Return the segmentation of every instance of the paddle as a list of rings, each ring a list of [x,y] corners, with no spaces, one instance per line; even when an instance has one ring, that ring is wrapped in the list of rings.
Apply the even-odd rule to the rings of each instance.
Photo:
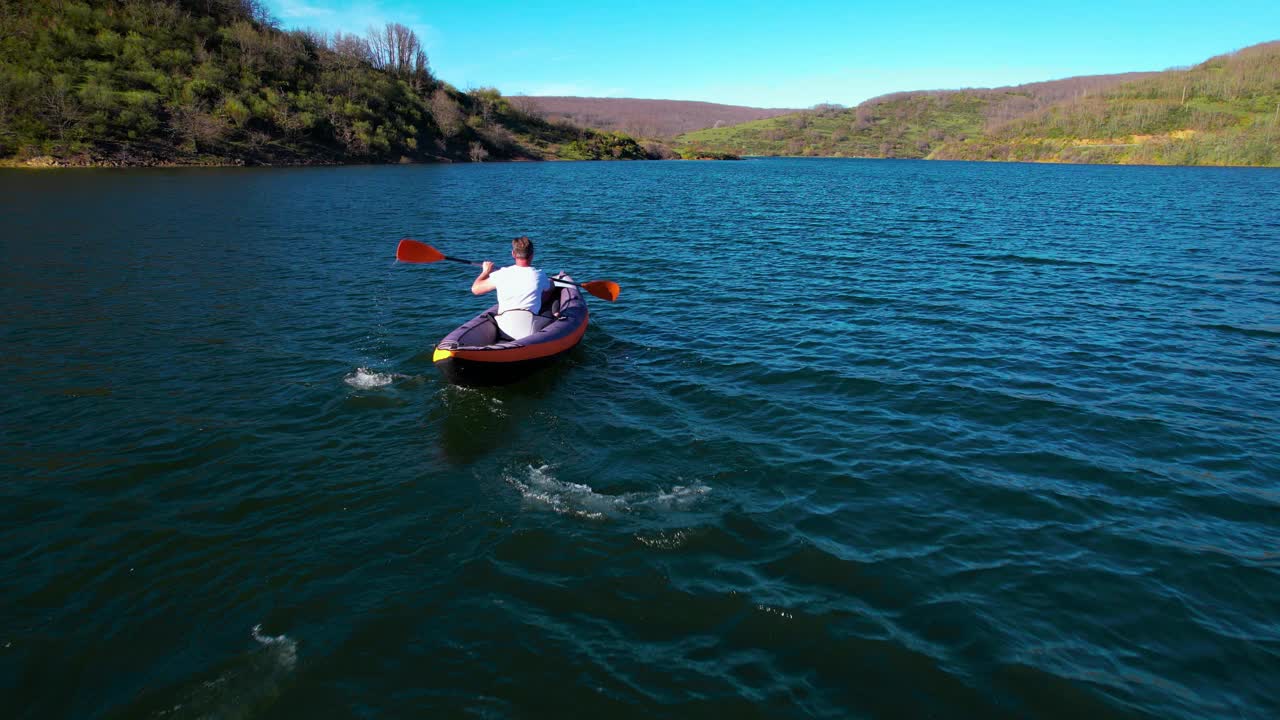
[[[418,263],[431,263],[446,260],[482,267],[482,263],[445,255],[429,245],[409,238],[399,240],[395,259],[403,262]],[[554,283],[571,284],[580,287],[592,295],[612,302],[616,300],[620,293],[620,288],[617,283],[606,280],[590,281],[583,283],[557,278],[550,278]]]

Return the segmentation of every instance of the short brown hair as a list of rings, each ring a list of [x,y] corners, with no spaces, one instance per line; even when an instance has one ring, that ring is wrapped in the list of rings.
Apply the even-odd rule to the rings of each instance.
[[[525,259],[532,258],[534,251],[534,246],[532,241],[526,236],[521,236],[512,240],[512,248],[513,256],[520,259]]]

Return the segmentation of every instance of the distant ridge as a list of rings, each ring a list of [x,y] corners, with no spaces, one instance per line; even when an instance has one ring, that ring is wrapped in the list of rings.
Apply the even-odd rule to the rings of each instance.
[[[810,110],[748,122],[740,125],[684,133],[677,141],[685,151],[731,153],[743,155],[897,158],[924,158],[945,143],[974,138],[994,128],[1065,101],[1098,95],[1113,87],[1152,77],[1159,73],[1128,73],[1107,75],[1083,76],[1004,87],[897,92],[872,98],[855,107],[820,106]]]
[[[876,104],[907,96],[925,94],[968,92],[1005,94],[1021,94],[1033,97],[1042,102],[1050,103],[1073,98],[1104,90],[1123,83],[1135,81],[1158,75],[1158,71],[1075,76],[1060,79],[989,88],[970,88],[935,90],[902,91],[874,97],[864,101],[862,105]]]
[[[1215,57],[1193,67],[1164,71],[1076,77],[1001,88],[901,92],[873,98],[854,108],[826,107],[719,128],[689,132],[676,140],[682,153],[732,153],[741,155],[953,159],[1122,164],[1280,165],[1280,42],[1269,42]]]
[[[1064,100],[987,129],[983,134],[943,144],[932,151],[932,158],[1018,161],[1118,164],[1280,166],[1280,41],[1271,41],[1217,56],[1189,68],[1169,70],[1089,94]]]
[[[508,98],[523,110],[536,114],[551,122],[562,121],[584,127],[625,133],[639,137],[656,138],[671,137],[696,130],[738,124],[798,112],[798,108],[760,108],[695,101],[564,96],[515,96]]]

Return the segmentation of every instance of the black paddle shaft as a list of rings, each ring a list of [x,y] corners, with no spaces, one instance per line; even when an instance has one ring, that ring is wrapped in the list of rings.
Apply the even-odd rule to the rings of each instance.
[[[484,263],[454,257],[445,255],[444,259],[465,264],[482,267]],[[562,279],[557,277],[548,277],[554,283],[562,283],[566,285],[571,285],[579,287],[586,287],[582,284],[574,281]]]
[[[476,266],[483,266],[483,263],[449,256],[445,255],[444,259],[465,264]]]

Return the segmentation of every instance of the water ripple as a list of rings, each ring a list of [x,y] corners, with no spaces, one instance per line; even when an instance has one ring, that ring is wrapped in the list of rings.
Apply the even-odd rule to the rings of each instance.
[[[1275,264],[1280,175],[1262,170],[791,160],[726,163],[606,163],[0,174],[0,333],[9,398],[0,446],[0,573],[10,580],[0,619],[0,686],[16,718],[358,716],[615,717],[1276,717],[1280,659],[1280,539],[1276,532],[1280,469],[1280,270]],[[501,259],[505,237],[534,236],[542,267],[622,284],[619,303],[594,303],[587,337],[563,362],[514,387],[469,390],[444,385],[430,363],[433,343],[477,310],[467,268],[392,263],[395,239],[417,235],[455,256]]]

